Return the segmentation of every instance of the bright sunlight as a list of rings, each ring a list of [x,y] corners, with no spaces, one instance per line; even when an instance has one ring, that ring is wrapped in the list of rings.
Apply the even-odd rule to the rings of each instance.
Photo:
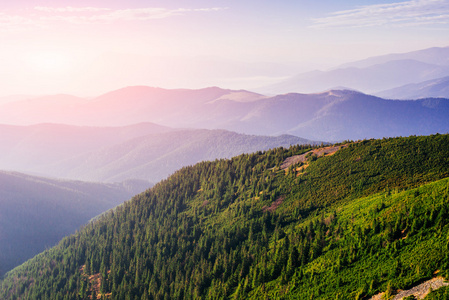
[[[43,73],[56,73],[63,72],[68,70],[72,64],[72,59],[68,55],[58,52],[38,52],[29,55],[28,59],[31,66],[35,71]]]

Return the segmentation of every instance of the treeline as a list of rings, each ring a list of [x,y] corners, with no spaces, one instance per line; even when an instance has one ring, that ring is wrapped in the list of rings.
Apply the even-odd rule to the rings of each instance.
[[[288,149],[280,148],[213,162],[205,162],[183,169],[85,227],[76,234],[64,239],[55,247],[43,253],[7,274],[1,285],[0,299],[236,299],[253,298],[350,299],[367,297],[382,291],[392,292],[399,288],[406,288],[438,274],[448,276],[449,265],[448,200],[449,182],[445,180],[425,185],[449,176],[449,135],[373,140],[351,143],[331,156],[315,159],[304,169],[293,166],[285,171],[278,168],[286,158],[307,152],[311,146],[295,146]]]

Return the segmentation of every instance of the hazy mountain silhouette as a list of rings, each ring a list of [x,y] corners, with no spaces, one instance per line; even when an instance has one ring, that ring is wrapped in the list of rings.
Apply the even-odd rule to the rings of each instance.
[[[134,86],[113,91],[89,100],[83,99],[78,101],[76,97],[67,100],[67,96],[51,96],[8,103],[0,106],[0,119],[3,124],[28,125],[43,123],[56,123],[86,126],[122,126],[151,121],[160,124],[166,123],[177,128],[179,124],[194,123],[196,115],[200,115],[206,113],[205,107],[207,103],[222,99],[231,99],[236,102],[260,99],[265,96],[245,91],[235,91],[222,89],[214,87],[196,90],[182,89],[166,89],[141,86]]]
[[[29,126],[14,126],[4,125],[0,126],[0,169],[5,169],[62,178],[92,181],[103,181],[114,182],[132,179],[138,179],[155,183],[183,166],[194,164],[203,160],[213,160],[219,158],[228,158],[242,153],[246,153],[283,146],[287,147],[291,145],[309,143],[318,143],[293,136],[284,135],[279,137],[255,136],[240,134],[223,130],[177,130],[149,123],[142,123],[137,125],[122,127],[82,127],[54,124],[44,124]]]
[[[392,136],[424,135],[434,133],[444,133],[449,132],[449,99],[429,99],[413,101],[392,101],[352,91],[331,91],[326,93],[314,94],[287,94],[259,101],[257,105],[244,117],[233,123],[229,129],[242,128],[253,134],[273,134],[281,132],[303,137],[314,140],[323,140],[327,141],[351,139],[376,138]]]
[[[378,56],[372,57],[366,59],[348,63],[341,65],[340,68],[349,67],[365,68],[373,65],[386,63],[386,62],[398,60],[413,60],[435,65],[444,66],[449,66],[449,47],[434,47],[405,53],[397,53]]]
[[[372,57],[362,60],[346,63],[327,71],[316,71],[301,73],[288,79],[261,88],[257,90],[263,93],[278,94],[295,92],[306,93],[320,92],[326,90],[332,89],[336,86],[344,86],[367,93],[374,93],[398,87],[404,85],[449,76],[449,47],[435,47],[411,52],[390,54]]]
[[[398,99],[416,99],[433,97],[436,98],[449,98],[449,76],[440,78],[419,83],[406,85],[395,88],[377,93],[375,94],[383,98]]]
[[[351,139],[378,138],[388,136],[404,136],[414,134],[429,134],[448,131],[447,110],[448,100],[404,101],[400,103],[379,98],[354,91],[343,90],[312,94],[302,94],[292,93],[269,97],[245,91],[234,91],[217,88],[210,88],[198,90],[172,90],[144,87],[129,87],[106,94],[76,108],[67,109],[67,115],[54,115],[58,119],[76,122],[80,125],[111,126],[120,126],[137,122],[152,122],[175,128],[224,129],[246,134],[267,135],[290,134],[312,140],[326,141]],[[19,120],[27,116],[13,114],[1,109],[2,114],[13,116]],[[52,118],[51,114],[41,118]],[[145,135],[138,131],[138,136]],[[8,161],[5,156],[4,161]]]
[[[136,125],[121,127],[81,127],[57,124],[42,124],[30,126],[22,126],[0,125],[0,169],[42,174],[53,176],[50,165],[54,164],[72,157],[117,144],[133,138],[153,133],[167,132],[172,129],[151,123],[141,123]]]
[[[223,130],[180,130],[166,133],[152,134],[134,139],[109,147],[79,156],[60,163],[55,166],[56,175],[61,177],[74,178],[92,181],[100,181],[115,182],[133,178],[147,180],[151,182],[157,182],[184,166],[192,165],[201,161],[232,157],[240,154],[266,150],[278,147],[287,147],[298,144],[316,144],[320,143],[289,135],[284,135],[276,137],[246,135]]]
[[[301,74],[276,84],[261,89],[262,92],[267,92],[276,94],[290,92],[319,92],[337,86],[345,86],[368,93],[371,93],[396,87],[401,85],[433,79],[449,75],[449,66],[435,65],[415,60],[407,59],[398,59],[362,68],[356,67],[347,67],[339,68],[329,71],[317,71]]]
[[[142,191],[150,186],[129,189],[131,185],[89,183],[78,181],[65,181],[27,175],[21,173],[0,171],[0,275],[46,249],[53,246],[63,237],[74,232],[81,226],[97,215],[122,203],[133,195]]]

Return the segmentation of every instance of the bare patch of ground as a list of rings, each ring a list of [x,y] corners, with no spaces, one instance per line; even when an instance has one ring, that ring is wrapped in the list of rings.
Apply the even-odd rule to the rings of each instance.
[[[96,295],[96,296],[97,299],[101,299],[101,295],[102,296],[100,292],[101,281],[100,274],[99,273],[89,276],[89,281],[91,282],[92,286],[92,290],[94,290]]]
[[[302,175],[306,174],[305,170],[309,165],[310,164],[306,163],[304,164],[300,167],[296,168],[296,172],[298,172],[297,175],[297,177]],[[285,170],[286,172],[288,171],[286,170]]]
[[[432,290],[436,290],[444,286],[448,286],[449,283],[445,281],[443,277],[436,277],[412,288],[408,290],[399,291],[392,300],[399,300],[409,296],[414,295],[418,299],[424,299],[428,294]],[[381,300],[384,293],[379,293],[368,300]]]
[[[444,286],[445,286],[449,285],[449,283],[445,282],[444,278],[440,277],[436,277],[421,284],[417,286],[412,288],[412,289],[399,292],[393,299],[394,300],[398,300],[408,296],[414,295],[416,298],[420,299],[424,299],[430,291],[431,290],[435,290]]]
[[[89,281],[91,284],[92,289],[90,289],[91,294],[94,290],[95,291],[96,297],[96,299],[102,299],[103,294],[100,293],[101,280],[100,273],[92,274],[94,275],[89,275],[85,274],[85,265],[80,266],[80,270],[83,276],[87,277]],[[111,293],[108,293],[103,295],[107,298],[111,297]],[[94,300],[92,296],[89,296],[89,300],[90,299]],[[108,273],[110,272],[109,270]]]
[[[267,211],[272,212],[276,210],[282,203],[285,198],[285,196],[281,196],[278,198],[273,202],[272,203],[270,207],[264,206],[262,209],[263,212]]]
[[[299,163],[300,162],[304,163],[305,161],[305,154],[301,154],[303,155],[297,155],[286,158],[280,167],[282,170],[286,170],[287,169],[291,166]],[[307,153],[309,153],[308,151]]]
[[[305,163],[307,160],[306,156],[311,154],[316,156],[319,157],[327,155],[332,155],[339,150],[348,146],[348,144],[344,144],[346,145],[334,146],[324,147],[322,148],[314,149],[303,154],[299,155],[292,156],[285,159],[280,168],[284,170],[288,169],[291,166],[299,163],[300,162]]]

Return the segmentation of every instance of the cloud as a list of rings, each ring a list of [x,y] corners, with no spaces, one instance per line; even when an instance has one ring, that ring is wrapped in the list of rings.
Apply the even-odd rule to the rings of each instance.
[[[110,23],[118,21],[145,21],[155,19],[161,19],[179,15],[183,15],[190,12],[206,12],[217,11],[225,9],[220,7],[212,8],[201,8],[197,9],[181,8],[177,9],[155,8],[147,8],[127,9],[115,10],[104,8],[96,8],[92,7],[76,8],[71,7],[61,8],[37,7],[35,9],[42,12],[49,13],[48,15],[39,16],[41,20],[52,21],[64,21],[72,23]]]
[[[12,31],[32,29],[38,27],[49,27],[55,22],[61,22],[75,24],[110,24],[115,22],[146,21],[167,18],[197,12],[214,12],[228,9],[223,7],[201,8],[180,8],[176,9],[156,8],[116,9],[93,7],[54,7],[36,6],[36,7],[19,11],[14,13],[10,12],[0,12],[0,31]]]
[[[57,8],[51,7],[46,7],[36,6],[38,7],[34,7],[34,10],[51,13],[63,13],[84,12],[93,12],[108,11],[111,9],[106,8],[86,7],[76,7],[78,8],[72,7]]]
[[[335,12],[326,17],[312,19],[314,24],[310,27],[317,28],[344,27],[361,27],[390,26],[403,27],[442,24],[449,24],[449,1],[445,0],[414,0],[387,4],[380,4],[364,6],[355,9]]]
[[[30,18],[25,17],[18,15],[13,15],[2,13],[0,13],[0,31],[6,32],[11,31],[16,31],[20,29],[33,28],[40,27],[40,25]]]

